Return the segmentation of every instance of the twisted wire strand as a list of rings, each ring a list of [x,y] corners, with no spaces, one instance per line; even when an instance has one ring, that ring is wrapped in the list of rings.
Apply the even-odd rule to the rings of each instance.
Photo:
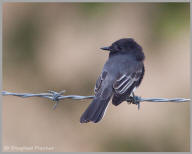
[[[5,95],[9,95],[16,96],[24,98],[31,97],[40,97],[47,98],[55,102],[53,109],[55,109],[59,101],[63,99],[72,99],[77,100],[88,99],[92,99],[95,97],[93,96],[89,96],[71,95],[63,95],[65,91],[57,92],[50,90],[49,89],[47,93],[32,94],[34,93],[15,93],[4,91],[1,92],[1,94],[5,96]],[[138,105],[138,110],[140,107],[140,102],[173,102],[177,103],[188,102],[190,101],[190,99],[182,98],[144,98],[136,96],[132,95],[134,96],[128,98],[126,101],[129,103],[135,104]]]

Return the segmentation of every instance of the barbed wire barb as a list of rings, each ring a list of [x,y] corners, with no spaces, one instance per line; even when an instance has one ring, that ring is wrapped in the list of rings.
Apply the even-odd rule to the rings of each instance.
[[[92,99],[95,97],[91,95],[91,96],[72,95],[63,95],[65,92],[65,90],[58,92],[52,90],[48,90],[48,92],[46,93],[32,94],[34,93],[15,93],[4,91],[3,91],[0,93],[4,96],[8,95],[22,97],[22,98],[33,97],[38,97],[47,98],[55,102],[53,108],[54,110],[57,106],[60,100],[67,99],[81,100],[84,99]],[[172,102],[176,103],[189,102],[190,100],[191,99],[181,98],[144,98],[137,96],[136,97],[133,93],[133,96],[128,97],[126,101],[130,104],[134,104],[138,105],[138,110],[140,107],[140,102]]]

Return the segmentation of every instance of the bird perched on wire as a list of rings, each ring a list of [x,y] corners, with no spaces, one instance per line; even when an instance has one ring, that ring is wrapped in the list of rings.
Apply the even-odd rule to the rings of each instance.
[[[82,115],[80,119],[81,124],[82,123],[92,122],[96,123],[100,121],[104,115],[105,112],[111,98],[112,98],[112,104],[116,106],[125,101],[129,98],[134,89],[139,86],[142,80],[144,75],[144,71],[145,71],[143,62],[145,57],[141,47],[134,39],[130,38],[125,38],[119,40],[115,42],[110,46],[101,48],[103,50],[109,51],[109,57],[107,61],[104,66],[101,74],[96,82],[95,89],[94,88],[95,95],[93,100],[85,111]]]

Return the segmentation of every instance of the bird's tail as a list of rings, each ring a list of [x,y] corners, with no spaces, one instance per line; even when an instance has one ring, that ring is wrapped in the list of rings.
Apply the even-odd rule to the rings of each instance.
[[[108,105],[110,98],[106,99],[103,99],[95,97],[84,113],[82,115],[80,119],[80,123],[86,123],[91,121],[95,123],[96,123],[100,121],[104,115],[106,109]]]

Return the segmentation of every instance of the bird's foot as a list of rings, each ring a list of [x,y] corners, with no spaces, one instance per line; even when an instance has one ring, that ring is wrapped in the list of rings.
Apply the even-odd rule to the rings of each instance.
[[[127,100],[128,104],[136,104],[138,107],[138,111],[140,108],[140,97],[139,96],[135,96],[135,95],[132,91],[132,96],[129,96]]]

